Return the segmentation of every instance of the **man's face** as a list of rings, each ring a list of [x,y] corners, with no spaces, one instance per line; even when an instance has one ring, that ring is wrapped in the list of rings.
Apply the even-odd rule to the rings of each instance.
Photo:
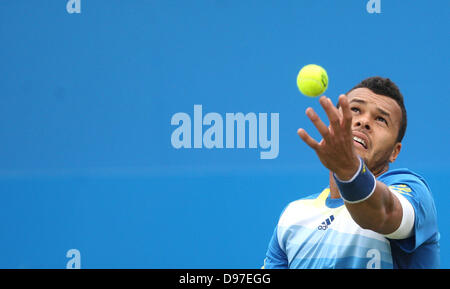
[[[357,154],[362,157],[369,169],[375,174],[385,171],[389,163],[394,161],[401,149],[401,144],[397,142],[397,138],[402,118],[402,112],[400,107],[393,98],[373,93],[370,89],[364,88],[357,88],[347,94],[350,107],[353,114],[352,129],[354,144]]]

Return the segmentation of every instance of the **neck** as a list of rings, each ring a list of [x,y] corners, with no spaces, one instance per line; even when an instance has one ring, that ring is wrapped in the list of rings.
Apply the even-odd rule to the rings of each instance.
[[[378,170],[371,170],[371,171],[375,176],[376,177],[377,177],[388,171],[389,167],[389,164],[386,165],[380,169]]]

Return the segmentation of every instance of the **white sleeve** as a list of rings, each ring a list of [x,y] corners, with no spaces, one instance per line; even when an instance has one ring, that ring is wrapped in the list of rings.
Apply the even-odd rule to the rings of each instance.
[[[409,237],[413,234],[415,215],[414,209],[410,202],[400,193],[394,190],[390,189],[390,190],[397,198],[400,202],[403,211],[401,223],[399,227],[393,232],[383,236],[390,239],[405,239]]]

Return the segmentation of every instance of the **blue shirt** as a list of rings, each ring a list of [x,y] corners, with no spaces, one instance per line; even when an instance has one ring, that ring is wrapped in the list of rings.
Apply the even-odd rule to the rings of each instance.
[[[438,268],[440,263],[439,250],[439,234],[437,224],[436,210],[430,188],[422,177],[407,169],[397,169],[386,172],[377,179],[397,192],[402,194],[413,206],[415,214],[414,231],[411,237],[400,240],[389,239],[382,235],[370,230],[364,229],[354,222],[346,208],[342,199],[331,199],[329,188],[325,189],[320,193],[292,202],[287,206],[281,215],[270,242],[266,255],[263,268],[306,268],[310,269],[319,268]]]

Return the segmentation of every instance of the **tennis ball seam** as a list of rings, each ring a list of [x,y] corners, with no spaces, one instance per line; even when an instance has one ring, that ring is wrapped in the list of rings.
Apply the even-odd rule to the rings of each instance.
[[[307,78],[304,77],[300,79],[300,83],[306,80],[312,80],[320,85],[323,90],[326,86],[323,85],[322,81],[320,81],[314,78],[307,77]]]
[[[327,87],[324,87],[322,82],[314,78],[304,78],[304,77],[300,79],[300,84],[299,88],[300,92],[301,92],[305,95],[309,97],[314,97],[321,94],[325,92],[326,88]],[[320,92],[316,95],[315,94],[311,95],[308,95],[306,90],[305,92],[304,87],[302,91],[301,85],[302,87],[301,83],[305,81],[306,80],[310,81],[311,80],[318,84],[319,84],[320,88]]]

